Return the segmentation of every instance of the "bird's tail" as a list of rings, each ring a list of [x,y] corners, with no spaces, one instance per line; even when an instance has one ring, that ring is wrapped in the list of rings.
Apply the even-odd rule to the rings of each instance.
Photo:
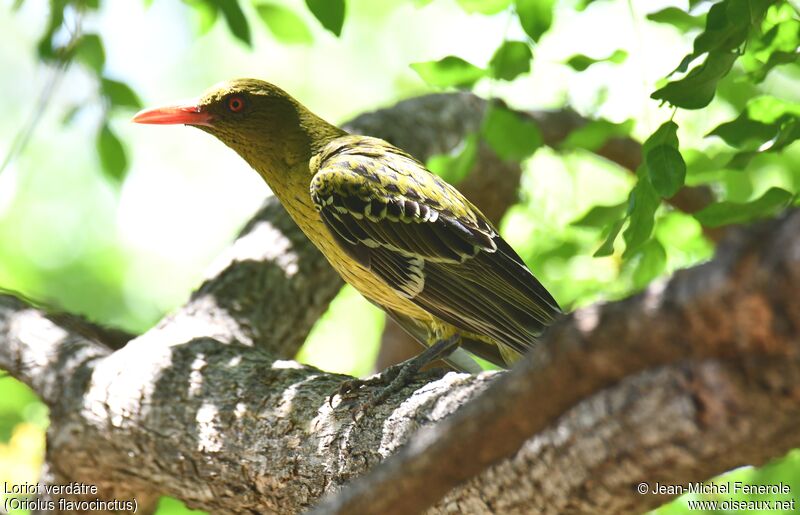
[[[501,343],[498,343],[497,346],[500,354],[505,364],[504,368],[510,368],[518,361],[522,358],[523,354],[517,350],[511,347]]]

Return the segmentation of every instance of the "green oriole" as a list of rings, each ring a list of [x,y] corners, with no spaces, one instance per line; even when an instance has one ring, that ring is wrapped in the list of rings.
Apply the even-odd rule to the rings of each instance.
[[[446,357],[466,368],[452,353],[459,345],[499,366],[507,367],[535,342],[541,331],[560,314],[560,307],[488,220],[469,200],[407,153],[380,139],[350,134],[320,118],[281,89],[267,82],[242,78],[212,87],[197,102],[145,110],[135,116],[134,122],[157,124],[187,124],[209,132],[238,153],[263,177],[293,219],[348,283],[394,318],[409,332],[429,348],[394,371],[381,399],[398,388],[426,362]]]

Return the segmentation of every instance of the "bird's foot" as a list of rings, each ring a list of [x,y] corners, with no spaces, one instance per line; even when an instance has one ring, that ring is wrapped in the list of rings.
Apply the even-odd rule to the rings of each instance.
[[[394,366],[397,370],[391,370],[391,373],[387,375],[384,385],[378,392],[371,393],[367,399],[358,406],[357,412],[364,413],[381,404],[385,401],[392,395],[401,390],[410,383],[424,375],[434,377],[440,377],[444,372],[440,369],[435,369],[420,373],[421,364],[412,362],[405,362]],[[386,372],[390,371],[388,368]]]
[[[365,379],[350,379],[342,382],[337,390],[328,397],[328,402],[331,407],[335,396],[339,396],[342,401],[348,401],[357,397],[360,390],[372,387],[385,387],[391,384],[401,371],[402,367],[406,363],[401,363],[390,367],[380,373],[372,377]]]
[[[406,361],[389,367],[376,376],[364,380],[356,379],[348,380],[342,383],[337,391],[328,398],[328,403],[332,406],[333,398],[338,395],[343,402],[354,400],[362,389],[373,387],[382,387],[377,393],[371,393],[365,401],[355,405],[352,411],[354,420],[358,420],[358,414],[362,415],[385,401],[393,394],[397,392],[414,380],[421,368],[428,363],[442,356],[446,355],[456,347],[460,338],[456,336],[444,340],[440,340],[419,355]],[[433,374],[440,375],[441,371],[429,371]]]

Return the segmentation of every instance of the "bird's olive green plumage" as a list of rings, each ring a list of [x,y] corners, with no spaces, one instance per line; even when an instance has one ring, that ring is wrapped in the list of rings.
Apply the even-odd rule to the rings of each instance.
[[[459,192],[406,153],[381,139],[351,135],[319,118],[278,87],[255,79],[229,81],[210,90],[196,105],[197,112],[205,113],[207,123],[197,124],[239,153],[266,181],[300,227],[319,248],[342,277],[373,302],[384,308],[415,336],[427,343],[458,336],[467,349],[503,367],[516,359],[560,312],[558,305],[482,213]]]

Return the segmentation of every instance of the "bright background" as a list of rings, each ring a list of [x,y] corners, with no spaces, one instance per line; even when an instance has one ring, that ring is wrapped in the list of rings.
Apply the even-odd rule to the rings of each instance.
[[[199,131],[181,127],[148,127],[129,124],[131,112],[115,111],[110,125],[127,147],[130,168],[122,183],[104,176],[95,151],[95,133],[104,113],[91,71],[76,63],[65,73],[24,152],[0,173],[0,286],[138,333],[186,300],[210,264],[270,192],[260,179],[231,151]],[[279,84],[329,121],[343,122],[358,114],[431,90],[408,65],[453,54],[483,66],[503,39],[524,39],[524,33],[506,11],[493,16],[466,13],[454,0],[435,0],[431,2],[348,0],[345,27],[339,39],[322,28],[299,0],[275,2],[292,8],[307,26],[306,43],[291,45],[274,38],[247,1],[242,3],[251,22],[253,48],[236,41],[221,21],[199,36],[197,10],[182,2],[104,2],[99,15],[87,18],[83,29],[101,34],[105,47],[107,76],[130,84],[146,106],[196,96],[211,84],[233,77],[260,77]],[[536,46],[532,72],[510,83],[483,80],[475,89],[481,95],[502,97],[513,106],[530,109],[558,108],[568,105],[584,115],[619,122],[635,120],[631,135],[642,140],[673,114],[648,96],[691,47],[691,40],[669,26],[648,21],[645,16],[670,2],[597,1],[580,13],[569,5],[557,7],[554,26]],[[593,206],[624,203],[635,179],[630,173],[589,153],[539,150],[526,162],[520,201],[503,221],[502,230],[564,307],[571,307],[630,294],[653,279],[641,265],[623,266],[619,253],[604,258],[591,257],[601,240],[601,229],[571,225]],[[35,49],[48,15],[46,4],[30,0],[13,12],[10,0],[0,6],[0,156],[5,154],[54,72],[35,59]],[[383,324],[383,314],[346,287],[313,331],[298,359],[328,370],[364,375],[371,370]],[[26,388],[10,378],[0,379],[0,481],[35,482],[43,455],[47,410]],[[662,209],[655,235],[667,252],[664,273],[708,258],[713,250],[694,217]],[[775,185],[797,191],[798,174],[784,162],[765,161],[757,173],[720,180],[715,188],[724,198],[746,200]],[[723,100],[699,114],[678,111],[681,143],[712,152],[723,144],[702,135],[738,112]],[[800,490],[800,456],[794,454],[761,472],[746,468],[735,473],[769,482],[778,477]],[[580,74],[563,63],[576,53],[605,58],[621,47],[630,53],[622,63],[601,63]],[[797,102],[800,93],[791,76],[771,75],[766,86]],[[181,503],[166,499],[159,513],[180,513]],[[63,117],[75,104],[83,107],[68,124]],[[684,513],[677,501],[660,512]],[[790,150],[790,160],[796,163],[798,151]]]

